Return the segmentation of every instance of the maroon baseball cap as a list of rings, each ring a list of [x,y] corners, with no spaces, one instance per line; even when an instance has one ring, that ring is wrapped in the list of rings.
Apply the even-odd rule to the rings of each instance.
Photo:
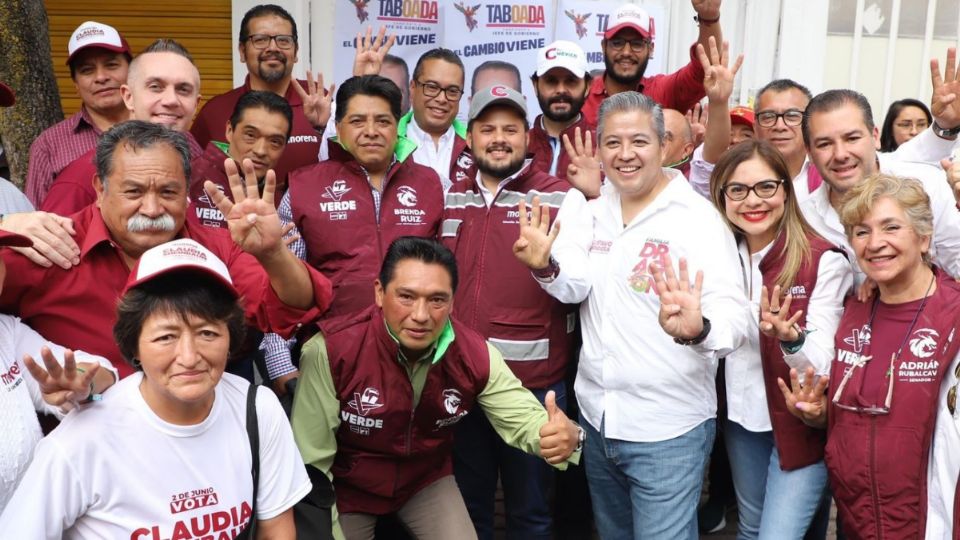
[[[755,113],[751,108],[743,106],[738,106],[731,109],[729,113],[732,125],[735,124],[741,124],[753,128],[755,121]]]
[[[130,54],[130,48],[127,42],[114,27],[94,21],[88,21],[83,23],[73,32],[68,43],[68,55],[67,62],[68,66],[78,52],[87,48],[94,47],[116,52],[122,52]]]
[[[12,89],[4,83],[0,82],[0,107],[8,107],[12,106],[15,102],[15,95]]]

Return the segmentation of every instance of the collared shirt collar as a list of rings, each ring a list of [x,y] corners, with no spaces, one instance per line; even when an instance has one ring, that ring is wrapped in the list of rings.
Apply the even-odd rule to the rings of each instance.
[[[83,129],[92,129],[99,136],[101,132],[94,122],[84,104],[82,105],[78,115],[74,115],[69,119],[71,131],[75,133]]]
[[[91,205],[85,210],[93,213],[89,222],[89,228],[84,238],[81,247],[81,259],[85,258],[87,254],[101,244],[106,243],[119,249],[122,249],[119,245],[112,237],[103,218],[100,208],[95,205]],[[181,228],[175,235],[174,238],[183,238],[188,227],[188,220],[185,219]]]
[[[419,145],[433,144],[433,137],[420,128],[415,119],[411,115],[407,128],[405,136]],[[452,141],[457,135],[452,124],[445,133],[440,138],[438,146],[443,147],[446,143],[452,145]]]
[[[302,101],[299,94],[293,86],[293,84],[300,84],[293,76],[291,76],[286,93],[283,97],[286,99],[291,107],[302,106]],[[244,83],[242,86],[245,92],[250,92],[252,89],[250,82],[250,76],[248,72],[245,78]]]
[[[432,355],[431,364],[437,364],[445,354],[451,344],[455,339],[455,334],[450,319],[448,318],[445,325],[438,338],[424,353],[420,358],[414,360],[414,362],[426,359]],[[410,361],[404,354],[399,346],[400,344],[398,339],[393,333],[384,319],[384,324],[388,334],[393,341],[398,345],[398,360],[409,363]]]
[[[500,192],[505,185],[524,174],[530,166],[533,160],[528,157],[525,160],[521,168],[514,174],[504,179],[498,183],[497,192]],[[476,172],[475,183],[479,191],[484,198],[489,208],[497,194],[495,193],[491,193],[484,185],[481,179],[479,170]]]

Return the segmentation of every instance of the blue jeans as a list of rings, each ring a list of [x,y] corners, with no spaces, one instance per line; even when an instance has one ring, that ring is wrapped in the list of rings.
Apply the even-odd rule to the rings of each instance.
[[[811,526],[811,522],[819,506],[826,496],[827,472],[823,461],[799,469],[788,471],[781,470],[772,432],[751,432],[735,422],[727,420],[724,432],[738,504],[739,519],[738,540],[755,539],[802,540]]]
[[[481,410],[477,407],[459,423],[454,440],[454,474],[479,539],[490,540],[494,534],[494,507],[498,476],[503,489],[507,538],[552,539],[552,521],[551,494],[555,481],[555,469],[538,455],[531,455],[508,445],[500,438]],[[555,391],[557,405],[562,411],[567,406],[564,380],[547,388],[530,390],[542,404],[549,389]]]
[[[710,419],[674,439],[657,442],[631,442],[605,438],[603,424],[597,431],[581,417],[581,425],[587,434],[584,450],[584,461],[598,533],[603,540],[624,539],[698,539],[697,509],[703,482],[705,464],[712,448],[716,427],[716,419]]]

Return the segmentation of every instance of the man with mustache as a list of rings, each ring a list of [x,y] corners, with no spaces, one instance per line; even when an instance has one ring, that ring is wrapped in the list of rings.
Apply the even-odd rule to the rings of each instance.
[[[141,52],[131,63],[127,83],[121,86],[121,93],[131,118],[163,125],[173,130],[186,133],[192,159],[200,156],[203,150],[187,130],[200,98],[200,76],[191,54],[181,44],[171,39],[158,39]],[[64,170],[51,187],[40,209],[63,216],[70,216],[97,200],[93,179],[97,171],[94,164],[95,148],[87,153],[76,159]]]
[[[277,177],[281,186],[285,186],[287,174],[294,169],[317,162],[322,132],[329,118],[332,93],[324,94],[322,75],[318,74],[318,81],[314,83],[310,71],[306,81],[295,81],[292,76],[293,66],[298,60],[299,47],[296,21],[284,8],[273,4],[256,5],[244,14],[240,27],[238,48],[240,59],[247,67],[248,75],[243,85],[210,100],[200,111],[190,131],[203,148],[211,141],[224,141],[226,124],[239,98],[249,91],[270,91],[286,99],[293,109],[294,121],[283,158],[276,168]]]
[[[129,46],[117,30],[110,26],[94,21],[88,21],[81,24],[73,33],[68,44],[68,64],[73,82],[82,103],[80,110],[69,118],[44,130],[31,146],[25,193],[34,207],[40,207],[53,183],[61,172],[74,160],[92,149],[101,134],[115,124],[128,119],[129,113],[122,99],[120,87],[126,83],[129,65],[132,59]]]
[[[500,83],[477,92],[471,101],[467,137],[478,171],[474,177],[452,185],[446,196],[441,239],[456,255],[462,286],[455,291],[454,316],[478,332],[500,351],[513,373],[542,403],[550,390],[557,393],[556,407],[566,408],[565,374],[573,349],[576,306],[563,304],[544,293],[527,268],[512,256],[518,221],[518,204],[539,197],[542,207],[551,209],[554,218],[571,184],[534,167],[528,156],[528,128],[525,98],[517,91]],[[505,493],[508,535],[520,538],[551,538],[552,527],[550,498],[555,472],[542,460],[511,448],[499,438],[484,414],[471,413],[460,424],[454,442],[454,472],[480,539],[492,539],[494,499],[498,475]]]
[[[261,198],[251,161],[243,162],[243,182],[232,159],[226,163],[234,204],[208,182],[206,191],[226,217],[230,234],[186,221],[188,179],[191,171],[189,146],[185,135],[155,123],[133,120],[119,124],[104,134],[97,146],[96,202],[73,216],[75,238],[80,247],[79,263],[68,270],[57,266],[45,268],[10,250],[0,252],[7,273],[0,299],[0,312],[14,314],[43,335],[56,336],[57,342],[71,349],[80,349],[106,357],[117,367],[122,378],[134,370],[123,360],[112,334],[118,299],[138,258],[149,249],[177,238],[191,238],[209,249],[226,263],[233,281],[245,299],[247,325],[289,336],[296,329],[315,320],[328,306],[333,292],[329,280],[300,261],[284,246],[280,224],[273,201],[276,177],[269,172]]]
[[[564,149],[565,139],[572,144],[586,139],[592,147],[595,126],[586,120],[582,112],[591,78],[587,70],[586,55],[580,46],[573,42],[558,40],[538,51],[537,69],[531,79],[542,113],[534,121],[529,133],[529,150],[533,157],[533,167],[561,179],[568,180],[589,198],[599,195],[600,179],[598,174],[589,181],[577,181],[577,175],[567,176],[571,165],[576,173],[578,162]]]
[[[653,18],[636,4],[627,3],[621,6],[610,19],[602,41],[606,71],[593,80],[583,112],[589,122],[596,124],[600,104],[606,97],[622,92],[634,90],[649,96],[664,108],[686,111],[704,97],[703,82],[704,73],[696,54],[696,43],[691,47],[689,64],[669,75],[644,76],[648,62],[654,52],[655,31]],[[690,0],[697,14],[695,19],[699,27],[698,42],[708,49],[710,36],[714,37],[717,43],[722,43],[722,34],[719,22],[721,0]]]

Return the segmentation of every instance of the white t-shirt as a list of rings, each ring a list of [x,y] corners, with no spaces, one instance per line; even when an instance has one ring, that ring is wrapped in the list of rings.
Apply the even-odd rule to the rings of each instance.
[[[581,303],[583,342],[575,387],[583,416],[596,429],[604,419],[606,437],[633,442],[656,442],[678,437],[716,415],[715,377],[718,359],[743,344],[750,325],[733,236],[712,205],[696,194],[679,171],[664,169],[670,183],[625,227],[623,223],[619,195],[610,181],[603,186],[599,197],[586,203],[579,192],[570,189],[559,211],[558,220],[563,225],[551,252],[561,267],[556,279],[541,286],[550,294],[564,303]],[[688,260],[691,281],[699,270],[704,271],[702,310],[713,326],[703,343],[695,346],[677,345],[658,323],[660,300],[653,288],[648,265],[670,259],[676,269],[681,256]]]
[[[36,361],[42,365],[40,350],[43,346],[49,347],[56,358],[62,362],[64,355],[64,348],[49,342],[36,332],[21,322],[19,318],[7,315],[0,315],[0,427],[0,511],[1,513],[29,464],[35,448],[43,435],[35,412],[42,412],[60,417],[60,410],[44,403],[38,383],[29,373],[22,361],[24,354],[28,354]],[[101,357],[89,355],[81,351],[76,351],[75,360],[81,363],[99,363],[117,376],[109,361]]]
[[[252,462],[246,428],[246,395],[249,382],[225,373],[217,387],[212,411],[203,422],[190,426],[172,425],[160,419],[147,405],[138,389],[144,375],[138,372],[115,385],[101,401],[71,413],[59,427],[38,445],[34,460],[0,520],[0,530],[5,538],[44,539],[65,538],[168,539],[233,538],[251,518]],[[285,512],[309,492],[311,485],[289,425],[276,396],[261,388],[257,395],[261,475],[255,518],[264,521]]]

